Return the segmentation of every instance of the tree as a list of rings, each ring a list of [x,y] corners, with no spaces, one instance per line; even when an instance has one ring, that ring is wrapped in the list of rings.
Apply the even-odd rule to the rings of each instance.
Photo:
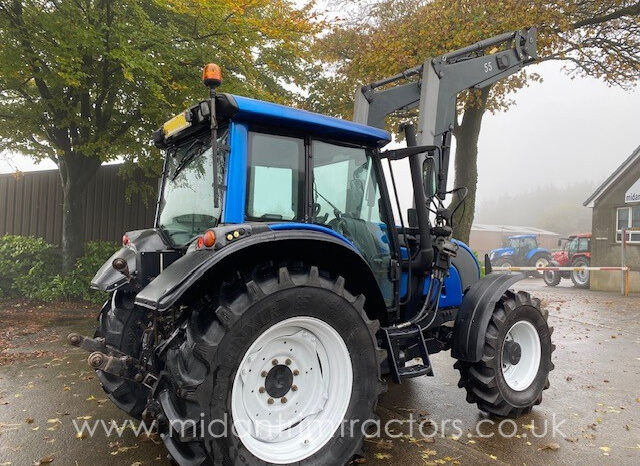
[[[609,84],[627,87],[633,86],[640,76],[640,3],[636,0],[564,0],[556,2],[545,0],[506,0],[486,2],[479,0],[384,0],[360,2],[360,7],[354,15],[343,19],[317,46],[318,54],[331,64],[331,75],[320,76],[307,102],[314,108],[349,117],[352,111],[352,97],[357,83],[367,83],[416,65],[427,59],[504,32],[534,25],[539,27],[538,48],[542,61],[561,60],[567,64],[566,71],[573,76],[595,76]],[[461,209],[456,217],[454,236],[468,242],[475,206],[477,179],[477,150],[483,115],[487,112],[505,111],[512,103],[511,94],[541,77],[526,68],[519,73],[488,88],[464,93],[458,99],[459,117],[453,132],[456,139],[455,168],[455,187],[466,186],[469,190],[464,214]],[[413,115],[402,114],[402,118],[407,119]]]
[[[103,162],[121,157],[141,165],[159,156],[149,145],[150,134],[160,123],[206,94],[199,79],[202,64],[216,60],[225,72],[222,90],[283,102],[290,101],[293,95],[283,84],[304,84],[304,64],[309,54],[307,38],[315,33],[317,26],[309,7],[295,9],[293,0],[0,0],[0,152],[19,152],[37,160],[49,157],[58,165],[64,196],[62,245],[65,271],[72,268],[84,244],[82,201],[87,185]]]

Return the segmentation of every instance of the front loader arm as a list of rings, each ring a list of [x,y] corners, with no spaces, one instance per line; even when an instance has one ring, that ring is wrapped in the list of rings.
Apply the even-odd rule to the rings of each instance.
[[[458,93],[466,89],[485,87],[518,71],[525,65],[537,60],[536,28],[532,27],[525,30],[506,33],[441,56],[427,59],[424,64],[361,87],[356,93],[353,121],[384,129],[386,117],[394,112],[419,107],[420,112],[426,111],[434,114],[433,134],[440,134],[450,128],[455,114],[455,99]],[[486,54],[485,49],[498,46],[511,42],[510,48],[497,52]],[[408,80],[415,76],[419,79],[402,85],[376,90],[382,87],[403,80]],[[424,140],[420,144],[427,144]]]
[[[439,167],[438,196],[443,200],[447,181],[450,139],[456,116],[456,97],[462,91],[467,89],[482,88],[519,71],[524,66],[537,60],[536,27],[502,34],[435,58],[428,58],[424,64],[362,87],[356,91],[353,121],[384,129],[386,117],[396,111],[419,108],[419,121],[417,131],[417,145],[434,145],[441,148],[438,163]],[[410,80],[414,77],[418,78],[405,84],[388,87],[395,82]],[[503,46],[501,51],[488,50]]]

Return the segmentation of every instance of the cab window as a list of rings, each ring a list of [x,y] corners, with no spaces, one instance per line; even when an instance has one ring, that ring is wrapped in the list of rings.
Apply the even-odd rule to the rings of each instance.
[[[589,247],[589,239],[587,238],[581,238],[579,239],[578,248],[578,252],[588,252],[590,248]]]
[[[576,238],[572,240],[571,240],[568,245],[568,252],[571,254],[577,252],[578,246],[578,239]]]
[[[248,174],[246,204],[246,216],[248,220],[261,220],[266,221],[275,220],[300,221],[303,217],[302,213],[304,184],[303,172],[304,166],[304,139],[254,132],[249,132],[249,141]]]

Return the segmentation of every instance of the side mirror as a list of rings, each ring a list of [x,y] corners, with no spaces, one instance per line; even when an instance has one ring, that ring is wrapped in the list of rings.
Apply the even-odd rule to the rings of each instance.
[[[435,196],[437,187],[437,179],[434,160],[433,157],[427,156],[423,163],[423,187],[424,185],[425,196],[429,199]]]

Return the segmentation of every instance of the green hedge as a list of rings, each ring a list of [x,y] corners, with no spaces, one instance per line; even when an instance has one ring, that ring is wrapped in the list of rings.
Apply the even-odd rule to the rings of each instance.
[[[83,254],[77,261],[75,269],[65,276],[60,275],[61,257],[56,247],[40,238],[9,235],[0,237],[0,298],[24,298],[47,302],[66,300],[83,300],[101,304],[106,298],[107,294],[89,289],[90,280],[98,269],[120,246],[114,242],[88,242],[85,246]]]

